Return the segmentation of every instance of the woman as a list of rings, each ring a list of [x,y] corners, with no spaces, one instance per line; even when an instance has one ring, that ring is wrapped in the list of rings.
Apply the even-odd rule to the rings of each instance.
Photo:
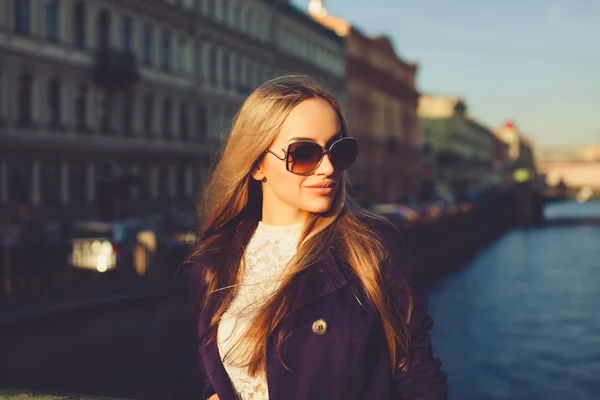
[[[446,397],[446,375],[439,370],[441,363],[433,357],[427,333],[432,323],[426,314],[426,296],[414,291],[407,253],[393,227],[355,205],[346,193],[346,171],[358,156],[356,139],[349,137],[340,105],[331,95],[305,77],[283,77],[266,83],[249,96],[237,116],[224,150],[207,186],[201,210],[201,231],[199,240],[187,263],[193,297],[197,302],[197,328],[199,364],[204,374],[203,400],[259,399],[281,400],[302,399],[441,399]]]

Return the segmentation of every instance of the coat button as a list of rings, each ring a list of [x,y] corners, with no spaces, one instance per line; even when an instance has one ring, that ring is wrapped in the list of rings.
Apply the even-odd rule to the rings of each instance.
[[[318,319],[313,323],[312,328],[313,333],[320,336],[324,336],[327,332],[328,328],[328,326],[327,322],[323,319]]]

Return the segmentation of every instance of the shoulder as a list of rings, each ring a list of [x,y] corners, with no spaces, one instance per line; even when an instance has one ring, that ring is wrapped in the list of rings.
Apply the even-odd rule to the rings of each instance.
[[[375,214],[367,212],[362,212],[356,216],[357,218],[364,227],[372,231],[385,244],[394,242],[400,235],[398,228],[385,218]]]
[[[196,254],[192,253],[179,267],[176,279],[181,279],[187,282],[192,295],[199,296],[204,292],[205,280],[206,272],[210,262],[210,256],[206,254]]]
[[[406,285],[412,286],[415,262],[411,252],[409,249],[399,228],[381,216],[369,213],[362,213],[357,216],[363,226],[374,234],[379,241],[385,253],[381,266],[381,270],[383,277],[387,282],[396,284],[401,282],[403,286]]]
[[[389,258],[391,258],[398,262],[402,259],[408,263],[409,257],[409,252],[400,229],[385,218],[371,213],[364,212],[358,215],[357,217],[361,224],[372,233],[384,248]]]

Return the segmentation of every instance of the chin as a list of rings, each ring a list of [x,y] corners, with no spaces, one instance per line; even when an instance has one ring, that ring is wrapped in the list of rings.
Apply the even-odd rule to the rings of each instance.
[[[315,200],[306,203],[304,209],[309,212],[317,214],[324,213],[330,210],[333,202],[333,198],[324,198]]]

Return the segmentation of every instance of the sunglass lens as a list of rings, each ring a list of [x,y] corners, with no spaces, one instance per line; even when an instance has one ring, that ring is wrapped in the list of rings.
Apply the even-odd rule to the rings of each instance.
[[[315,169],[318,165],[321,159],[324,150],[316,143],[310,143],[302,142],[300,143],[295,143],[291,144],[288,150],[288,158],[287,156],[288,169],[290,172],[302,174],[303,173],[307,173]]]
[[[357,157],[358,149],[357,143],[356,139],[349,137],[344,138],[333,144],[330,150],[330,155],[331,161],[334,167],[338,170],[345,170],[349,168],[355,161]]]

